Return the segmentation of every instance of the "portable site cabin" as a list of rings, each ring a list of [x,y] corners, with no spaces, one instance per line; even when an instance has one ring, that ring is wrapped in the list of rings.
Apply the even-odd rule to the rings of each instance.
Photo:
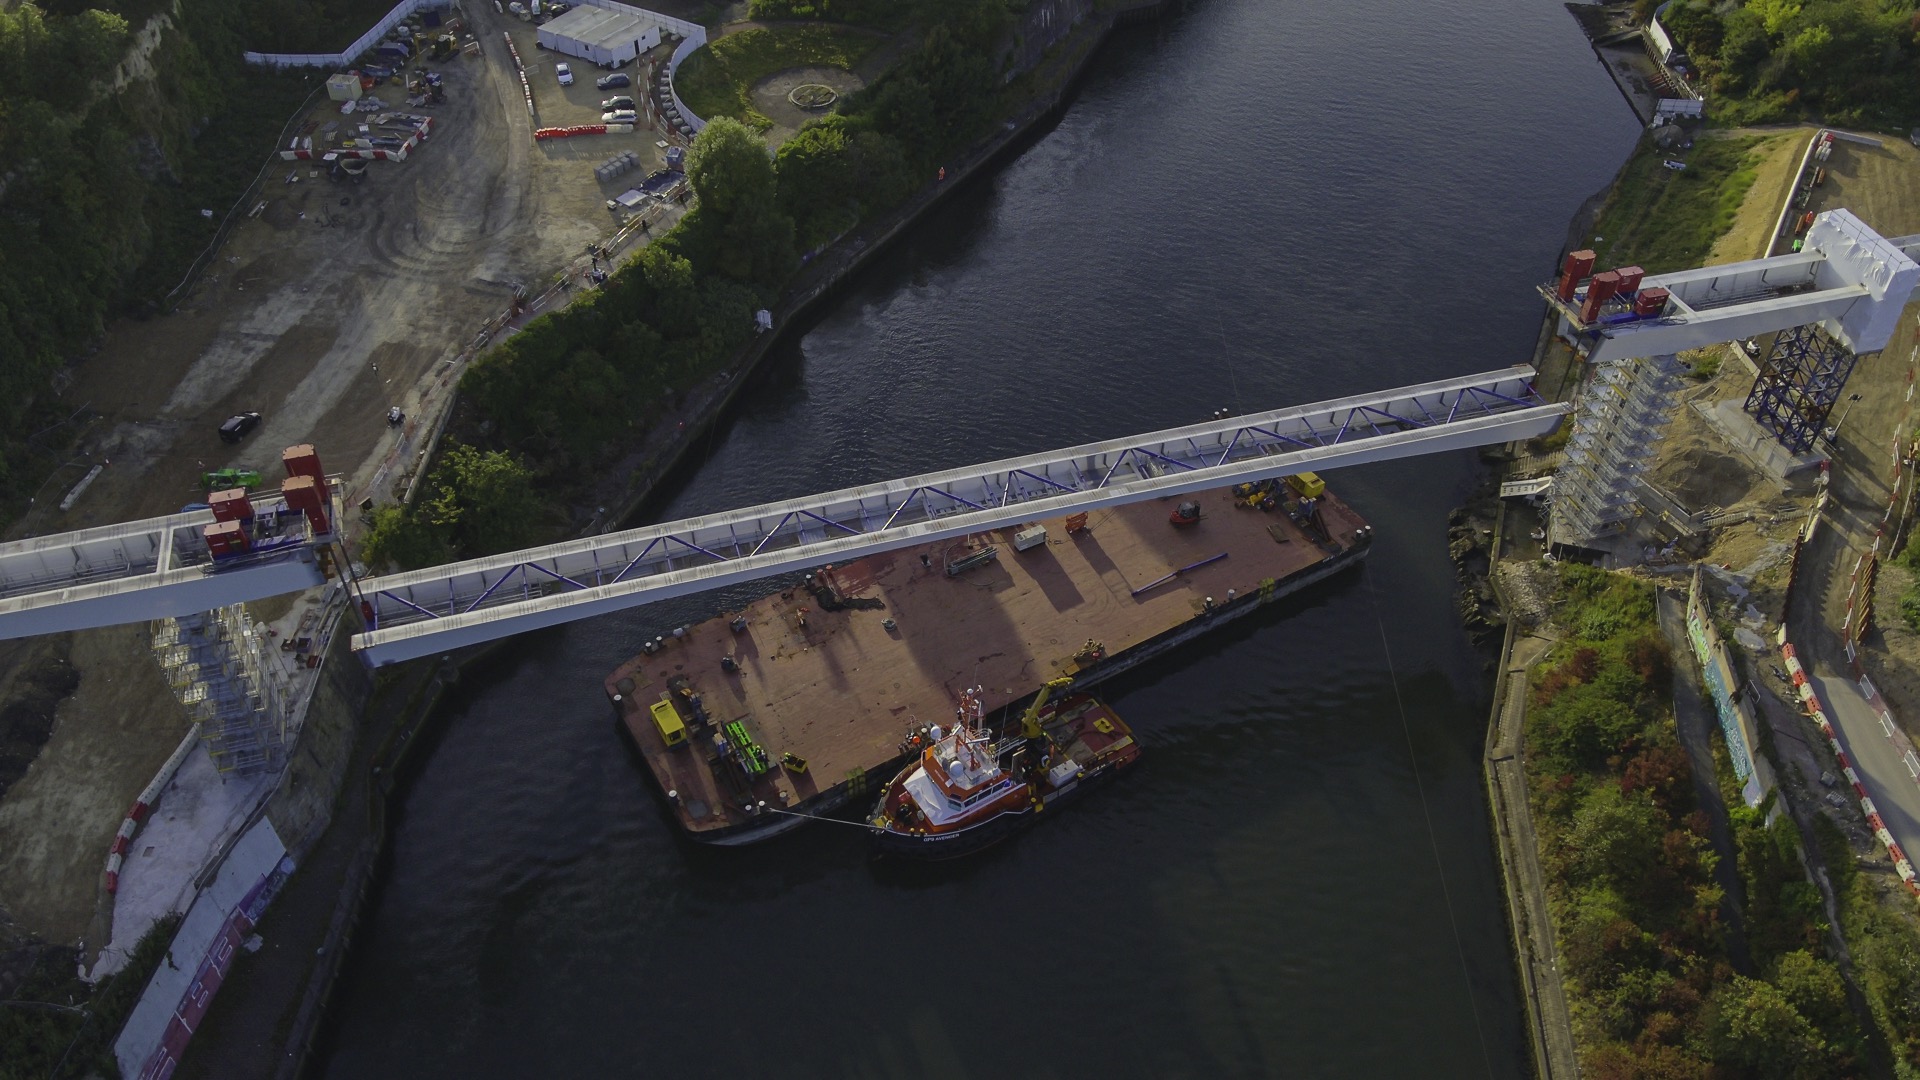
[[[658,45],[661,40],[661,27],[631,13],[582,5],[540,26],[537,32],[538,43],[544,48],[606,67],[617,67],[633,61],[639,54]]]
[[[329,98],[336,101],[353,101],[361,98],[363,90],[360,76],[342,73],[330,76],[327,82]]]

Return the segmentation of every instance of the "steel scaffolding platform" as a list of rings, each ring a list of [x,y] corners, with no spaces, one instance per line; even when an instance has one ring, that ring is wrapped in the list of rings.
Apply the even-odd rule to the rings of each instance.
[[[174,693],[196,722],[219,771],[251,772],[278,769],[284,762],[289,736],[290,679],[264,646],[264,635],[240,604],[213,611],[155,621],[152,628],[152,651]]]
[[[1659,439],[1669,420],[1671,396],[1678,383],[1678,361],[1671,356],[1606,360],[1599,363],[1581,395],[1568,450],[1551,495],[1551,523],[1554,542],[1583,545],[1620,530],[1638,513],[1635,483],[1651,445]]]
[[[1817,325],[1794,327],[1777,335],[1743,407],[1761,427],[1773,435],[1788,450],[1797,454],[1810,450],[1821,435],[1832,407],[1836,404],[1857,361],[1856,354]]]
[[[374,664],[390,663],[738,582],[979,531],[1135,501],[1213,489],[1251,480],[1529,438],[1553,430],[1568,408],[1537,397],[1530,366],[1232,418],[827,493],[361,582],[362,613],[369,627],[353,643]]]

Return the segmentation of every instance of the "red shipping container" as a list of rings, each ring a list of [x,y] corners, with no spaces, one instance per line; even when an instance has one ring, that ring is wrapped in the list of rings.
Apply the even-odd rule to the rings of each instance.
[[[226,521],[206,526],[202,533],[213,556],[217,558],[246,553],[250,548],[250,538],[244,526],[238,522]]]
[[[283,465],[289,477],[304,476],[310,477],[324,486],[325,474],[312,444],[302,444],[286,448],[282,455]]]
[[[1656,318],[1664,313],[1670,295],[1668,290],[1657,286],[1640,290],[1635,297],[1633,311],[1637,318]]]
[[[1602,308],[1618,291],[1619,275],[1617,271],[1606,271],[1592,276],[1580,315],[1581,322],[1590,324],[1596,320]]]
[[[254,515],[254,510],[244,489],[235,488],[215,492],[210,495],[208,501],[217,521],[226,522],[250,522]]]
[[[282,494],[289,507],[304,512],[314,533],[327,533],[331,531],[327,510],[327,490],[324,482],[305,475],[290,477],[282,482]]]
[[[1620,274],[1620,280],[1615,295],[1627,296],[1637,292],[1645,275],[1645,270],[1641,267],[1636,265],[1616,269],[1615,273]]]
[[[1557,289],[1557,296],[1563,302],[1571,302],[1577,290],[1578,285],[1591,271],[1597,257],[1595,251],[1583,249],[1569,253],[1565,261]]]

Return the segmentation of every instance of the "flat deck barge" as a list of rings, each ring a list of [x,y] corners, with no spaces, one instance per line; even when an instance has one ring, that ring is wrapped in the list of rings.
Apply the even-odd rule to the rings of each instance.
[[[873,555],[817,572],[811,580],[679,632],[611,672],[604,684],[619,721],[652,771],[681,826],[695,839],[724,845],[758,841],[857,799],[870,799],[907,761],[906,737],[929,724],[948,724],[963,690],[978,685],[989,712],[1025,700],[1049,680],[1065,675],[1081,690],[1358,562],[1368,551],[1371,529],[1331,493],[1318,499],[1318,528],[1310,532],[1283,511],[1240,506],[1227,490],[1112,507],[1088,515],[1085,530],[1069,535],[1067,519],[1044,520],[1046,543],[1015,551],[1013,529]],[[945,568],[990,543],[999,556],[953,576]],[[1179,501],[1200,503],[1200,521],[1176,527],[1169,515]]]

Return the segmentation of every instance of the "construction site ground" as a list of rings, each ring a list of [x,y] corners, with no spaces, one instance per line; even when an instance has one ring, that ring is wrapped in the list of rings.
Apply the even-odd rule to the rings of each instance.
[[[275,483],[282,447],[311,441],[330,470],[345,473],[351,499],[368,493],[373,477],[392,478],[390,451],[432,423],[420,407],[445,408],[456,359],[488,323],[507,312],[517,286],[536,294],[559,276],[585,270],[589,247],[616,228],[604,202],[665,160],[655,132],[537,141],[501,33],[511,28],[542,106],[576,124],[598,103],[591,66],[578,68],[581,81],[562,95],[528,27],[485,4],[466,4],[482,53],[426,65],[445,77],[446,102],[430,108],[408,108],[403,86],[381,85],[372,92],[400,110],[434,116],[433,135],[403,162],[373,161],[363,183],[331,183],[315,161],[275,163],[260,198],[265,208],[238,226],[174,314],[110,325],[98,350],[73,366],[61,400],[94,415],[75,464],[55,478],[11,536],[36,535],[173,512],[204,497],[200,472],[227,466],[257,469]],[[41,671],[70,664],[78,686],[54,706],[16,679],[0,683],[0,743],[33,761],[0,799],[0,927],[97,948],[109,938],[103,860],[126,808],[181,738],[188,724],[148,651],[147,627],[131,626],[0,643],[0,672]],[[262,413],[262,425],[236,447],[220,442],[216,430],[223,417],[246,410]],[[641,168],[603,184],[594,166],[629,148],[640,152]],[[364,120],[322,99],[309,128]],[[96,463],[105,467],[69,510],[60,510],[61,495]],[[411,428],[386,421],[393,405],[406,411]]]
[[[1681,355],[1684,364],[1709,376],[1683,378],[1670,424],[1650,451],[1644,477],[1658,491],[1630,535],[1615,553],[1666,588],[1684,588],[1682,573],[1696,561],[1707,566],[1709,591],[1759,693],[1753,699],[1772,737],[1779,778],[1811,859],[1820,864],[1810,818],[1823,813],[1849,836],[1855,857],[1888,910],[1914,915],[1914,905],[1849,792],[1826,741],[1801,711],[1772,640],[1787,612],[1787,581],[1793,542],[1815,503],[1817,467],[1782,480],[1755,466],[1704,418],[1700,406],[1743,401],[1757,374],[1757,361],[1735,342]],[[1830,502],[1814,541],[1803,553],[1789,628],[1810,669],[1823,668],[1828,696],[1860,695],[1847,671],[1839,636],[1850,569],[1883,524],[1897,432],[1914,432],[1912,381],[1920,347],[1920,304],[1909,306],[1889,347],[1860,359],[1834,416],[1839,428],[1833,445],[1822,447],[1831,460]],[[1920,151],[1904,139],[1888,138],[1878,147],[1836,140],[1823,180],[1804,209],[1817,212],[1845,207],[1887,238],[1920,233]],[[1761,144],[1756,178],[1732,227],[1715,245],[1708,265],[1765,256],[1814,127],[1787,130],[1790,138]],[[1878,627],[1861,646],[1866,666],[1901,724],[1911,732],[1920,720],[1920,638],[1897,618],[1897,597],[1913,580],[1906,570],[1889,565],[1880,577]],[[1537,522],[1531,507],[1514,506],[1507,515],[1503,561],[1496,567],[1509,615],[1529,627],[1546,618],[1550,602],[1537,548],[1527,535]],[[1542,347],[1540,387],[1554,397],[1570,397],[1580,378],[1565,343],[1555,340]],[[1538,444],[1524,449],[1508,476],[1542,475],[1558,466],[1561,452]],[[1832,950],[1846,964],[1849,944],[1839,939],[1840,903],[1823,871],[1815,876],[1828,917]],[[1920,792],[1896,766],[1888,798],[1920,802]],[[1779,135],[1776,128],[1723,133]],[[1872,720],[1862,724],[1874,739],[1881,733]],[[1835,701],[1829,712],[1865,703]],[[1763,358],[1771,339],[1755,342]]]

